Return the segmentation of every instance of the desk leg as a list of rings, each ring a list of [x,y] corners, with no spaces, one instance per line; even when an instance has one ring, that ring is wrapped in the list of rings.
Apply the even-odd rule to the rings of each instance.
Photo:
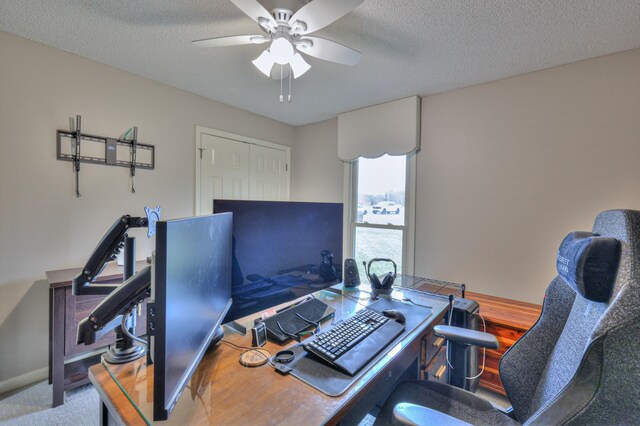
[[[48,384],[52,385],[52,359],[53,337],[53,297],[54,290],[50,288],[49,291],[49,327],[48,331],[49,335],[48,346]]]
[[[52,290],[51,312],[50,341],[51,346],[50,351],[50,374],[53,390],[52,406],[56,407],[64,403],[64,332],[65,292],[65,288],[57,288]]]
[[[100,426],[108,426],[109,424],[110,414],[107,407],[101,399],[100,404]]]

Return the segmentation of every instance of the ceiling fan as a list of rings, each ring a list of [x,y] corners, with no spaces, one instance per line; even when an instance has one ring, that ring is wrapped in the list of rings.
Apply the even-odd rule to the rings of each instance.
[[[298,78],[309,70],[311,66],[306,62],[301,53],[324,60],[346,65],[355,65],[361,57],[361,53],[333,41],[308,35],[334,22],[365,1],[363,0],[309,0],[295,13],[288,8],[273,8],[270,12],[256,0],[230,0],[234,4],[257,23],[267,35],[246,35],[219,37],[193,41],[194,45],[205,48],[241,45],[270,43],[270,47],[252,62],[265,76],[270,76],[275,63],[281,65],[279,74],[282,80],[284,67],[288,64],[294,78]]]

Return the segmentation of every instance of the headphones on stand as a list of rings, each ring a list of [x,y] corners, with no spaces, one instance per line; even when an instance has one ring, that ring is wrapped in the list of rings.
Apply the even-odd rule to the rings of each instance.
[[[369,261],[367,265],[366,261],[362,261],[365,268],[366,275],[371,285],[373,292],[372,297],[375,298],[380,294],[387,294],[391,293],[391,288],[397,276],[397,265],[392,259],[386,258],[374,258]],[[371,265],[376,262],[388,262],[392,264],[394,269],[392,274],[391,270],[380,278],[374,273],[370,273]]]

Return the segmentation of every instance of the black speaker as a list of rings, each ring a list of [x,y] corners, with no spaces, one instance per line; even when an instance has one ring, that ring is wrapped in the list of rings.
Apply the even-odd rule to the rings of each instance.
[[[344,262],[343,277],[344,275],[344,287],[356,287],[360,285],[360,278],[358,268],[355,259],[351,258],[346,258]]]

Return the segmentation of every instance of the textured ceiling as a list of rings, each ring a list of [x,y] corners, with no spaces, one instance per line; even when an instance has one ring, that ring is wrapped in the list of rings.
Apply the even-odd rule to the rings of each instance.
[[[426,95],[499,79],[606,54],[640,47],[640,0],[368,0],[349,14],[313,35],[331,39],[363,52],[362,60],[354,68],[308,58],[312,70],[294,82],[292,104],[278,103],[279,82],[264,77],[250,62],[266,47],[257,45],[204,49],[191,46],[191,40],[228,35],[259,34],[258,26],[227,0],[0,0],[0,29],[106,64],[293,125],[299,125],[331,118],[339,113],[415,94]],[[296,0],[263,0],[266,6],[296,3]]]

